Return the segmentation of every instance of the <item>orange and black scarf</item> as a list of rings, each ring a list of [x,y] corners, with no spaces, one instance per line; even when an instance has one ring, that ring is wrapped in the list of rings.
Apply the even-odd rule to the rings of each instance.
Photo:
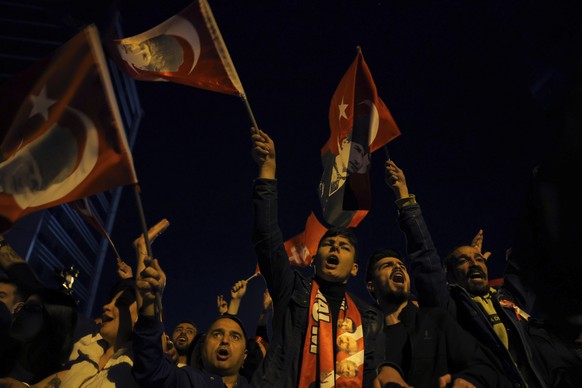
[[[336,338],[333,340],[332,315],[326,299],[319,289],[319,286],[314,280],[310,300],[310,311],[307,331],[304,343],[299,385],[300,388],[307,388],[314,385],[321,388],[340,387],[344,388],[351,387],[361,387],[363,383],[364,361],[364,342],[361,316],[353,300],[346,294],[340,308]],[[319,376],[315,376],[319,370]]]

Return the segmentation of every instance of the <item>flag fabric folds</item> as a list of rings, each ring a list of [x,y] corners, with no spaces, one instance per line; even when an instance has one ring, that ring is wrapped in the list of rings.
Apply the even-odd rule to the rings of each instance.
[[[119,261],[121,259],[120,255],[107,231],[98,218],[93,212],[91,208],[91,204],[87,198],[84,198],[77,200],[70,203],[71,207],[77,211],[81,217],[99,233],[106,239],[114,252]]]
[[[323,172],[319,187],[319,195],[325,221],[334,226],[357,226],[366,215],[371,206],[371,195],[369,174],[371,163],[371,153],[375,151],[398,136],[400,131],[387,107],[377,94],[377,90],[370,71],[363,57],[362,51],[358,48],[357,56],[341,80],[332,98],[329,113],[330,137],[321,150]]]
[[[88,26],[51,55],[21,74],[14,77],[0,86],[0,230],[6,230],[13,222],[30,213],[88,196],[119,186],[137,182],[132,159],[98,33],[94,26]]]
[[[312,211],[307,219],[306,223],[305,230],[299,234],[288,240],[284,243],[285,249],[288,255],[290,263],[293,265],[301,267],[305,267],[310,265],[317,250],[320,239],[324,235],[327,230],[327,228],[320,223],[314,213]]]
[[[128,75],[137,80],[158,81],[169,81],[221,93],[244,96],[245,94],[240,80],[209,5],[206,0],[196,0],[180,12],[159,25],[143,33],[114,41],[117,50],[114,50],[114,57],[121,67]]]

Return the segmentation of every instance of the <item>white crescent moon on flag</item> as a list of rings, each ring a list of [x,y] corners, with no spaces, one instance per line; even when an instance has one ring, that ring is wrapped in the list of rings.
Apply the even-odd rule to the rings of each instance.
[[[51,184],[47,189],[28,194],[13,194],[13,197],[18,206],[24,209],[29,207],[40,206],[45,204],[62,198],[79,186],[91,172],[97,163],[99,152],[99,140],[97,130],[92,120],[84,113],[68,106],[67,109],[77,116],[83,124],[86,134],[84,147],[77,150],[83,149],[83,155],[75,169],[67,178],[60,182]],[[36,142],[42,141],[43,135],[29,144],[30,147]],[[55,122],[46,133],[50,133],[57,125]],[[75,137],[73,133],[71,131],[71,137]]]
[[[364,100],[358,104],[364,104],[370,107],[369,133],[369,145],[371,145],[375,139],[377,135],[379,127],[379,113],[374,103],[370,100]]]
[[[169,27],[165,32],[165,34],[170,35],[175,35],[180,37],[187,41],[193,51],[194,55],[192,66],[188,73],[189,74],[193,71],[199,59],[201,49],[200,38],[196,29],[188,20],[178,15],[176,15],[168,20]]]

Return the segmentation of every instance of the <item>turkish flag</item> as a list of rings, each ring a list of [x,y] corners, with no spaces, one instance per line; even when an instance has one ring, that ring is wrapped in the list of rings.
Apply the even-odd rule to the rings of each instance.
[[[52,55],[0,86],[0,230],[6,230],[13,222],[27,214],[98,193],[118,186],[137,182],[132,159],[98,33],[94,26],[88,26]]]
[[[305,267],[310,265],[317,251],[320,239],[327,232],[327,228],[320,223],[314,213],[312,211],[307,219],[304,231],[295,236],[284,243],[285,249],[288,255],[291,264],[301,267]]]
[[[319,195],[325,220],[331,225],[356,227],[366,215],[371,206],[371,196],[369,172],[371,165],[371,153],[398,136],[400,131],[387,107],[378,95],[376,87],[370,71],[363,57],[362,51],[358,48],[357,56],[341,80],[332,98],[329,113],[330,137],[322,149],[322,163],[324,169],[319,188]]]
[[[83,198],[78,200],[70,202],[70,206],[80,214],[86,222],[90,225],[99,233],[106,238],[117,258],[121,260],[120,254],[116,248],[113,241],[107,232],[101,221],[98,216],[92,210],[91,204],[87,198]]]
[[[207,0],[197,0],[177,14],[155,27],[143,33],[114,41],[116,48],[112,54],[115,60],[128,75],[137,80],[156,81],[168,81],[222,93],[244,96],[244,90]]]

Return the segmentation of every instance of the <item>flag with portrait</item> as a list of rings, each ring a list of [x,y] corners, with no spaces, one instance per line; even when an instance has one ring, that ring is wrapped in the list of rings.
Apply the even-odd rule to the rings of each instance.
[[[6,230],[13,222],[30,213],[91,195],[119,186],[137,182],[133,162],[98,33],[94,26],[88,26],[52,54],[22,73],[10,79],[0,86],[0,230]]]
[[[400,131],[387,107],[378,95],[376,86],[361,51],[358,47],[357,56],[341,80],[332,97],[329,113],[330,137],[321,150],[323,172],[319,187],[319,195],[325,221],[333,226],[357,226],[366,215],[371,206],[371,196],[369,172],[371,165],[371,153],[397,137]]]
[[[221,93],[244,96],[243,87],[207,0],[196,0],[180,12],[153,28],[137,35],[115,40],[114,58],[124,71],[134,79],[150,81],[169,81]]]

